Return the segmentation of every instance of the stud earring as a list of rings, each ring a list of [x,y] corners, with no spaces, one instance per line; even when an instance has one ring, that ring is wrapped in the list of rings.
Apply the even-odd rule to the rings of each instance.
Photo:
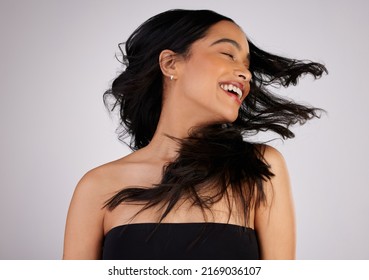
[[[172,74],[170,77],[171,82],[172,81],[174,77],[173,76]]]

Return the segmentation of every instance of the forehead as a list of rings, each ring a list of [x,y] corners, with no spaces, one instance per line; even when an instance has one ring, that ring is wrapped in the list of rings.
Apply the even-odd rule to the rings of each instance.
[[[203,39],[206,41],[210,42],[225,38],[230,39],[235,41],[240,45],[242,50],[248,53],[249,49],[249,48],[246,36],[242,29],[239,26],[232,22],[228,21],[221,21],[217,23],[210,27],[206,35]]]

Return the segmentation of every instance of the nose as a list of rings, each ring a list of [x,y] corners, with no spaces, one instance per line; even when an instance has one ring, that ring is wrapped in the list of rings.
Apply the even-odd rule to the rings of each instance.
[[[235,74],[236,76],[241,78],[242,79],[247,82],[250,82],[251,81],[252,75],[250,71],[246,68],[242,69],[237,69],[235,70]]]

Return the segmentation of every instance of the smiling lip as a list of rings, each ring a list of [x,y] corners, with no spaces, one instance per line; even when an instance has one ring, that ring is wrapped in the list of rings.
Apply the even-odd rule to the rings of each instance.
[[[229,96],[234,98],[240,105],[242,101],[242,97],[244,96],[244,85],[241,83],[233,81],[226,81],[219,83],[219,84],[223,91],[229,95]],[[241,96],[237,95],[234,93],[232,93],[223,88],[222,89],[222,85],[231,85],[241,90]]]
[[[244,84],[239,82],[233,81],[225,81],[220,83],[221,84],[230,84],[235,86],[239,88],[243,93],[244,88]]]
[[[232,98],[239,104],[243,103],[242,102],[238,97],[238,96],[234,94],[222,89],[222,90]]]

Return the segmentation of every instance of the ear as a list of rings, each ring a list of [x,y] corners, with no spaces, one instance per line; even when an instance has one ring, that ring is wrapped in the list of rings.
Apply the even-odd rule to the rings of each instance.
[[[178,57],[176,53],[170,50],[165,49],[161,52],[159,56],[159,64],[162,72],[164,76],[165,76],[172,79],[177,77],[177,69]]]

